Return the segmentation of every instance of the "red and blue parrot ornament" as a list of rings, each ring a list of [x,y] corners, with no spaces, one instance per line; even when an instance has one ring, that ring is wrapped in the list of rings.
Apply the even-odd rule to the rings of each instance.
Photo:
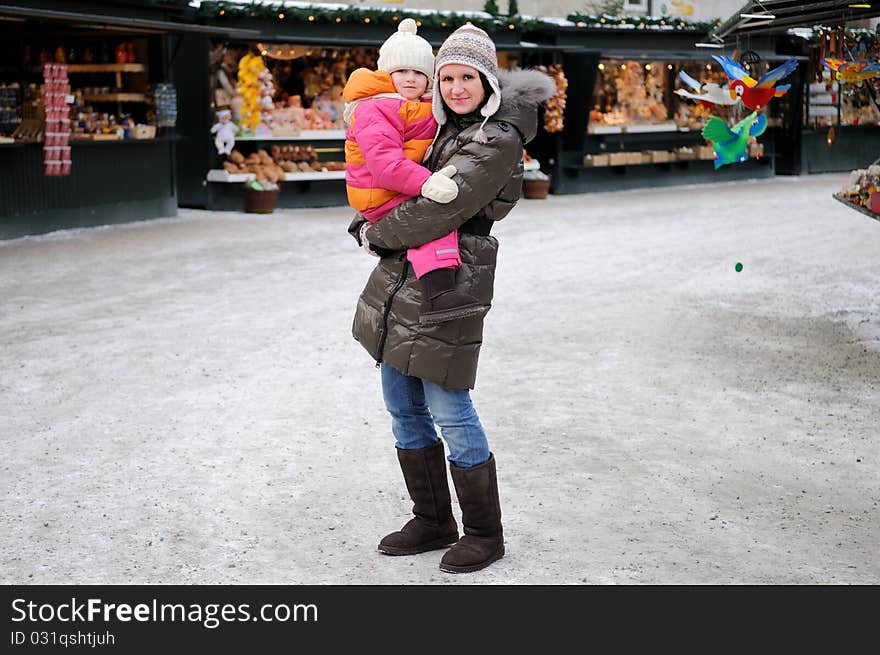
[[[729,89],[731,97],[740,97],[744,105],[750,109],[759,110],[764,108],[773,98],[782,96],[791,88],[790,84],[776,86],[778,82],[789,76],[797,67],[799,62],[795,59],[789,59],[778,67],[766,73],[757,80],[751,77],[741,65],[728,57],[713,55],[712,57],[719,63],[730,80]]]

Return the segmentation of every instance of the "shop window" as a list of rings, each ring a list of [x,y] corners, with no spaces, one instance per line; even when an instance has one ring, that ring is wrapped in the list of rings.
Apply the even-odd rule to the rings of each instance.
[[[154,40],[147,37],[119,34],[109,36],[84,32],[73,35],[48,27],[21,46],[18,40],[0,38],[2,61],[0,68],[0,135],[20,141],[46,140],[48,147],[63,147],[49,141],[96,139],[150,138],[156,135],[157,117],[159,85],[153,83],[159,72],[150,66],[156,63]],[[64,66],[64,98],[61,102],[67,110],[51,130],[44,124],[47,104],[44,68],[45,64],[58,64]]]
[[[344,130],[342,91],[349,74],[359,67],[375,68],[378,51],[374,48],[326,48],[293,44],[232,44],[218,43],[213,45],[211,60],[212,70],[212,106],[213,110],[230,109],[236,123],[242,124],[242,102],[248,102],[248,91],[244,91],[239,76],[241,61],[247,56],[260,58],[271,79],[257,88],[260,105],[260,119],[253,130],[266,130],[274,136],[291,136],[302,130]],[[245,135],[249,128],[245,119]]]
[[[601,132],[604,128],[636,127],[641,126],[658,128],[669,127],[675,130],[675,124],[671,121],[669,90],[671,72],[663,62],[655,61],[651,62],[607,59],[600,62],[593,95],[593,106],[588,124],[590,132]]]
[[[588,133],[691,130],[700,131],[710,116],[716,116],[733,123],[746,115],[741,104],[731,105],[711,104],[684,98],[674,92],[678,89],[692,90],[678,78],[682,71],[702,85],[713,84],[723,88],[730,82],[720,66],[712,61],[640,61],[607,59],[600,62],[593,98],[593,107],[589,116]],[[759,62],[751,64],[751,73],[758,78],[769,69],[769,63]],[[776,126],[780,122],[772,106],[767,110],[769,125]]]
[[[814,79],[808,83],[808,91],[805,95],[804,126],[813,129],[819,129],[839,125],[847,126],[880,124],[880,109],[877,104],[880,99],[880,82],[875,78],[858,84],[838,82],[833,71],[826,70],[821,73],[821,80]]]

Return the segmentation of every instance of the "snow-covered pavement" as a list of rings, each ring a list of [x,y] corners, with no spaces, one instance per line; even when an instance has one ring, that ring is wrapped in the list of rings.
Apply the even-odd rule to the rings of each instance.
[[[374,550],[380,537],[405,522],[409,509],[372,360],[349,335],[355,301],[374,262],[345,232],[351,213],[345,208],[280,211],[268,216],[181,210],[180,217],[0,242],[0,448],[2,452],[0,579],[7,583],[561,584],[648,583],[880,583],[880,224],[832,200],[846,174],[525,200],[492,232],[501,242],[494,307],[489,315],[474,400],[496,454],[508,556],[480,573],[452,576],[437,570],[441,552],[390,558]]]

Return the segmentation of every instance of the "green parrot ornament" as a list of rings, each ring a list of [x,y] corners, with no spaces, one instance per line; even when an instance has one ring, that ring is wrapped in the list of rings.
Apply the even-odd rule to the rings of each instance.
[[[730,128],[721,118],[711,116],[701,131],[702,136],[711,143],[716,156],[714,167],[717,171],[722,165],[745,162],[748,158],[748,144],[750,140],[763,134],[767,126],[767,120],[764,114],[759,115],[757,111],[754,111]]]

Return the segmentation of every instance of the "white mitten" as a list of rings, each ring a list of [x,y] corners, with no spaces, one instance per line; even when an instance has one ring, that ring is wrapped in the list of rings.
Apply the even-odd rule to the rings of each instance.
[[[449,203],[457,197],[459,191],[458,186],[452,178],[457,172],[456,166],[450,165],[432,174],[421,187],[421,195],[429,199],[439,203]]]

